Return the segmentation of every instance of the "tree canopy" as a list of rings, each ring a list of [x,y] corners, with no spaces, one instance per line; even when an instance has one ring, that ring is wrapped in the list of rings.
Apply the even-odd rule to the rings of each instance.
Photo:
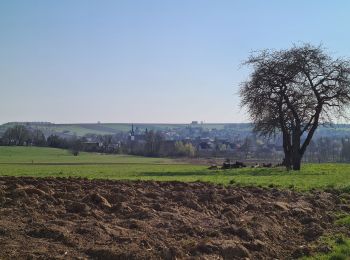
[[[254,125],[254,130],[263,135],[273,135],[281,132],[283,139],[283,145],[285,156],[284,162],[287,167],[299,170],[302,157],[317,128],[321,124],[328,123],[338,116],[346,116],[345,109],[350,103],[350,63],[348,59],[340,58],[333,59],[321,46],[313,46],[309,44],[295,46],[289,49],[276,51],[266,50],[252,54],[244,64],[252,66],[253,70],[247,81],[242,83],[240,91],[242,105],[246,107]]]

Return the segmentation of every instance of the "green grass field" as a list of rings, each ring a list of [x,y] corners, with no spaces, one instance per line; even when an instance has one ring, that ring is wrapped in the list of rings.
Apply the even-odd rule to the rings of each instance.
[[[67,177],[77,177],[119,179],[126,180],[190,181],[203,181],[223,184],[242,185],[257,185],[265,187],[291,188],[302,191],[313,189],[321,189],[332,188],[350,192],[350,164],[304,164],[300,172],[287,171],[283,168],[250,168],[208,171],[207,166],[180,163],[176,160],[161,158],[151,158],[122,155],[105,155],[93,153],[82,153],[78,156],[73,156],[66,150],[50,148],[26,147],[0,147],[0,176]],[[325,241],[331,246],[332,252],[303,259],[347,259],[350,254],[350,241],[348,237],[341,238],[324,237]],[[335,224],[349,226],[349,215],[340,216]]]
[[[170,163],[174,164],[174,160],[163,158],[150,158],[134,156],[122,155],[112,155],[82,152],[77,156],[73,156],[70,152],[66,150],[53,148],[35,147],[22,147],[6,146],[2,146],[0,149],[0,163],[4,163],[21,164],[25,163],[28,164],[45,164],[88,164],[86,163],[94,164],[133,163],[156,164],[163,164]]]
[[[272,186],[284,188],[294,188],[298,190],[321,189],[330,188],[341,189],[346,191],[350,191],[350,164],[305,164],[300,172],[296,172],[292,171],[288,172],[282,168],[264,168],[256,169],[250,168],[223,170],[208,170],[206,166],[200,165],[183,164],[175,160],[162,158],[151,158],[121,155],[105,155],[90,153],[82,153],[78,156],[74,156],[65,150],[50,148],[26,147],[0,147],[0,175],[17,176],[28,176],[45,177],[49,176],[62,177],[66,177],[70,176],[77,177],[97,178],[143,180],[180,181],[204,181],[225,184]]]
[[[321,253],[314,255],[310,257],[304,257],[300,259],[305,260],[348,260],[350,256],[350,239],[340,234],[337,235],[332,237],[324,237],[319,240],[324,242],[324,244],[328,244],[331,249],[331,252],[325,253]]]

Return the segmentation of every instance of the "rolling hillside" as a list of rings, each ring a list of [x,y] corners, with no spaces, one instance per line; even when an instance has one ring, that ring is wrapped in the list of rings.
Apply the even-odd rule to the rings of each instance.
[[[43,131],[47,135],[57,133],[66,135],[70,135],[83,136],[87,134],[99,134],[103,135],[108,134],[115,134],[121,132],[126,132],[131,130],[131,123],[104,123],[64,124],[40,123],[18,123],[13,122],[0,125],[0,134],[4,132],[9,127],[11,127],[16,124],[23,124],[29,127],[33,128],[37,128]],[[191,124],[151,124],[135,123],[134,127],[144,131],[147,128],[149,130],[162,130],[188,127]],[[240,131],[250,131],[250,124],[212,124],[203,124],[193,125],[208,129],[223,129],[224,127],[228,127],[234,129],[240,129]]]
[[[127,132],[131,130],[131,123],[87,123],[65,124],[42,123],[30,122],[12,122],[0,125],[0,135],[5,132],[7,128],[14,126],[16,124],[23,124],[34,129],[40,129],[47,136],[54,134],[69,136],[83,136],[87,134],[100,134],[98,135],[116,134],[122,132]],[[144,131],[145,129],[152,130],[171,130],[185,128],[190,126],[193,127],[199,127],[210,130],[215,129],[219,130],[224,129],[238,133],[245,133],[253,131],[250,123],[215,123],[193,124],[156,124],[134,123],[134,127]],[[350,124],[335,124],[331,126],[320,126],[316,133],[316,136],[350,137]]]

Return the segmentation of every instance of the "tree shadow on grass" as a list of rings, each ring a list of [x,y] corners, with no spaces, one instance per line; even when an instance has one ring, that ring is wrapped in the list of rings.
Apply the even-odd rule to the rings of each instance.
[[[215,174],[214,173],[198,172],[142,172],[144,173],[139,173],[138,176],[149,177],[173,177],[180,176],[178,177],[185,176],[215,176]]]
[[[301,176],[299,177],[306,176],[311,176],[324,175],[321,173],[303,173],[301,174],[297,172],[289,171],[291,172],[285,171],[277,171],[279,172],[273,171],[264,170],[256,171],[227,170],[224,170],[220,171],[202,171],[176,172],[145,172],[137,174],[140,176],[147,177],[174,177],[179,176],[177,177],[192,176],[224,176],[222,177],[229,176],[258,176],[256,177],[263,176]]]
[[[253,172],[242,172],[238,174],[231,174],[233,175],[237,175],[256,176],[297,176],[295,177],[301,176],[299,177],[306,176],[314,176],[325,175],[321,173],[302,173],[295,171],[281,171],[277,172],[261,171],[256,172],[252,171]]]

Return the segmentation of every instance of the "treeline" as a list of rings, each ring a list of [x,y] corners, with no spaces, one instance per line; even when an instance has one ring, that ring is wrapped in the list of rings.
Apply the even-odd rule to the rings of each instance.
[[[123,154],[124,153],[136,155],[155,157],[194,157],[196,154],[196,148],[192,144],[188,142],[178,141],[166,140],[161,132],[152,130],[146,132],[141,140],[129,140],[121,146]]]
[[[10,145],[19,146],[25,146],[29,145],[42,146],[46,146],[47,142],[47,141],[43,132],[38,129],[30,130],[25,127],[26,126],[20,125],[16,125],[14,126],[9,128],[5,131],[0,140],[1,141],[1,145],[5,145],[12,146]]]
[[[228,150],[229,146],[215,141],[213,148],[207,151],[197,149],[198,144],[190,140],[176,141],[166,140],[164,134],[158,131],[148,131],[142,135],[136,135],[133,140],[128,133],[122,133],[111,135],[98,135],[90,134],[83,137],[65,137],[53,134],[46,138],[44,134],[40,129],[30,128],[23,125],[16,125],[7,129],[0,138],[0,145],[11,146],[43,146],[57,148],[68,149],[73,155],[78,155],[80,151],[104,153],[110,153],[127,154],[154,157],[192,157],[196,156],[209,157],[222,157],[235,158],[241,160],[252,160],[256,159],[269,161],[270,160],[281,160],[281,154],[274,149],[278,146],[276,145],[270,147],[256,137],[246,137],[241,140],[236,140],[239,148],[232,150]],[[304,162],[350,162],[350,137],[336,137],[332,138],[328,137],[320,137],[312,140],[304,156]]]
[[[319,137],[311,142],[304,156],[304,161],[309,162],[350,162],[350,137],[337,138],[325,137]]]
[[[38,129],[30,129],[23,125],[15,125],[15,126],[8,128],[0,138],[0,145],[7,146],[36,146],[68,149],[73,155],[78,155],[80,151],[106,153],[113,153],[128,154],[153,157],[178,157],[182,156],[191,157],[196,155],[196,148],[190,143],[185,143],[181,141],[174,142],[165,140],[164,136],[160,132],[148,131],[145,135],[142,140],[132,140],[127,134],[105,135],[96,135],[90,134],[83,137],[73,137],[67,138],[52,134],[46,138],[43,132]]]
[[[80,150],[82,150],[83,144],[83,140],[79,138],[72,138],[68,139],[62,138],[56,135],[51,135],[46,139],[44,134],[41,130],[37,129],[29,129],[22,125],[15,125],[15,126],[8,128],[4,133],[0,139],[0,145],[7,146],[34,146],[45,147],[45,146],[57,148],[69,149],[74,155],[78,155]]]

